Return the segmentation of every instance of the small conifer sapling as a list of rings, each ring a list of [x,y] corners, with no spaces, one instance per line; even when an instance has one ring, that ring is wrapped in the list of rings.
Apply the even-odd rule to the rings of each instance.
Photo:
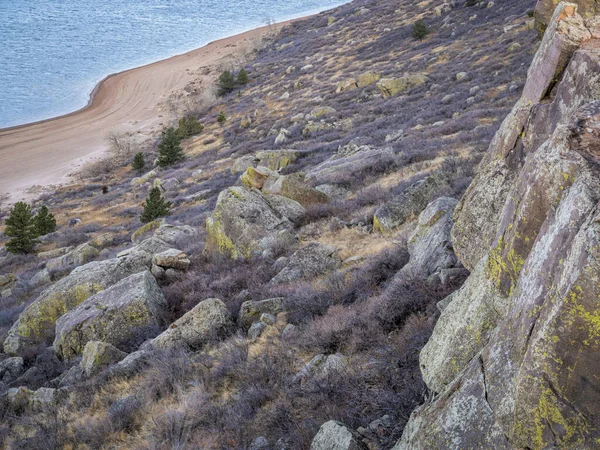
[[[429,33],[428,27],[426,25],[423,20],[419,20],[413,25],[412,36],[415,39],[419,40],[423,40]]]
[[[171,165],[183,160],[184,156],[183,150],[180,145],[180,140],[176,132],[173,128],[168,128],[163,134],[161,142],[158,147],[158,165],[162,167]]]
[[[10,238],[6,245],[7,250],[14,254],[24,254],[32,252],[33,248],[36,243],[36,233],[30,206],[24,202],[17,202],[11,211],[9,216],[5,222],[6,227],[3,233]]]
[[[161,217],[169,216],[170,214],[171,203],[166,201],[162,195],[159,187],[154,187],[150,192],[146,201],[143,205],[144,210],[141,215],[140,219],[142,223],[149,223]]]
[[[43,205],[33,219],[34,229],[36,236],[43,236],[56,231],[56,221],[54,215],[50,213],[47,206]]]
[[[133,170],[140,172],[144,169],[145,165],[145,163],[144,156],[142,152],[137,152],[139,153],[136,153],[133,160],[132,165]]]
[[[238,72],[237,79],[237,84],[241,86],[245,86],[249,83],[249,79],[247,71],[243,68]]]

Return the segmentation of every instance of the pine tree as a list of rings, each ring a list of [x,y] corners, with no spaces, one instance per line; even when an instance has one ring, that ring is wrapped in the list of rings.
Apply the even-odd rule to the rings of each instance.
[[[171,203],[166,201],[162,195],[159,187],[156,187],[151,190],[147,199],[143,205],[144,209],[141,215],[140,219],[142,223],[147,223],[157,219],[158,218],[170,215],[170,211]]]
[[[184,159],[184,155],[183,150],[180,145],[180,140],[176,132],[173,128],[168,128],[163,134],[162,140],[158,147],[158,165],[163,167],[171,165]]]
[[[139,153],[136,153],[133,160],[132,165],[133,170],[140,172],[144,169],[145,165],[145,163],[144,156],[142,152],[137,152]]]
[[[233,75],[230,71],[224,71],[220,76],[218,82],[218,96],[224,96],[232,92],[235,88],[236,82],[235,84],[235,79]]]
[[[222,126],[224,125],[227,119],[227,118],[224,112],[222,111],[221,111],[217,118],[217,122]]]
[[[237,76],[237,84],[243,86],[247,85],[249,83],[249,79],[247,71],[243,68],[239,71],[239,72]]]
[[[48,207],[44,205],[33,219],[34,229],[37,236],[43,236],[50,233],[54,232],[56,229],[56,221],[54,216],[49,212]]]
[[[424,20],[419,20],[413,25],[412,36],[415,39],[421,40],[429,34],[429,31],[426,25],[423,21]]]
[[[12,253],[21,254],[30,253],[36,243],[36,233],[30,206],[23,202],[16,203],[9,216],[5,221],[6,227],[4,231],[5,235],[11,238],[6,245],[7,250]]]

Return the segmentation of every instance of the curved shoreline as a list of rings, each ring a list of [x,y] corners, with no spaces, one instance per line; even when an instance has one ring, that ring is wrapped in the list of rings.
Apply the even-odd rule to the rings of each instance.
[[[70,181],[69,175],[91,160],[104,154],[107,148],[106,138],[110,132],[131,133],[146,139],[164,126],[167,114],[162,109],[170,94],[180,92],[192,81],[212,82],[213,75],[208,76],[200,74],[203,69],[214,69],[224,60],[240,53],[239,44],[251,44],[253,39],[262,37],[274,28],[278,30],[290,23],[310,17],[306,16],[261,27],[211,42],[199,48],[155,62],[108,75],[98,82],[92,91],[88,102],[84,107],[66,114],[38,121],[0,129],[0,156],[3,160],[0,170],[0,193],[11,193],[11,201],[35,196],[37,192],[30,192],[30,187],[64,184]]]
[[[167,63],[171,60],[223,42],[238,38],[242,38],[246,35],[258,31],[265,30],[270,27],[266,25],[247,31],[239,33],[212,41],[202,46],[183,53],[177,54],[170,57],[132,68],[126,69],[122,71],[109,74],[96,83],[89,95],[89,100],[84,106],[71,112],[55,116],[48,118],[2,128],[0,126],[0,133],[3,132],[30,126],[42,124],[51,121],[68,117],[85,111],[92,106],[96,96],[104,83],[108,82],[111,78],[127,74],[129,72],[146,69],[154,65]],[[279,28],[296,21],[312,17],[308,15],[293,19],[287,20],[271,25]]]

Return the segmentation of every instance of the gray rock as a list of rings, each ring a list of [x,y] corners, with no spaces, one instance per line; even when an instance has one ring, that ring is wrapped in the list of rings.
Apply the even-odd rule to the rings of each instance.
[[[289,259],[284,269],[270,281],[271,283],[276,284],[299,280],[308,277],[315,277],[336,269],[341,266],[341,261],[335,248],[316,242],[311,242],[293,254]]]
[[[113,345],[119,348],[127,348],[132,341],[139,340],[141,334],[147,333],[160,326],[166,304],[164,297],[152,275],[147,270],[124,279],[113,286],[91,297],[63,316],[56,322],[56,337],[54,341],[55,351],[64,359],[69,359],[81,354],[87,342],[99,340]]]
[[[248,331],[247,335],[249,340],[255,340],[259,338],[262,334],[268,327],[269,326],[265,323],[261,321],[252,324]]]
[[[232,331],[233,322],[230,314],[225,304],[220,299],[208,299],[201,302],[174,323],[164,332],[152,340],[152,348],[167,349],[183,346],[193,349],[198,349],[213,339],[226,336]]]
[[[374,216],[373,223],[373,227],[375,231],[382,232],[390,231],[406,222],[408,220],[419,215],[433,198],[436,192],[445,183],[438,175],[432,175],[414,184],[392,200],[392,201],[377,209]]]
[[[112,345],[108,343],[97,341],[88,341],[84,348],[80,365],[87,377],[89,377],[99,372],[100,370],[120,361],[127,356],[127,353],[121,351]]]
[[[421,278],[426,278],[444,269],[457,267],[459,264],[458,259],[454,253],[452,246],[450,233],[454,223],[452,217],[455,208],[458,202],[455,198],[440,197],[428,205],[419,217],[417,227],[409,239],[408,246],[410,261],[400,272],[408,273]]]
[[[269,325],[274,325],[276,322],[276,318],[274,315],[267,313],[262,313],[260,317],[260,321],[265,323]]]
[[[138,374],[153,356],[153,352],[149,350],[139,350],[130,354],[109,369],[111,376],[116,377],[130,377]]]
[[[155,254],[153,258],[153,264],[160,267],[164,269],[170,268],[181,271],[186,271],[189,267],[190,261],[186,254],[180,250],[174,249],[171,249]]]
[[[46,268],[51,269],[58,269],[72,267],[77,267],[88,263],[99,255],[99,250],[88,243],[84,243],[62,256],[48,261],[46,264]]]
[[[20,357],[10,357],[0,362],[0,381],[5,383],[9,383],[13,381],[19,377],[24,371],[24,360]]]
[[[5,275],[0,275],[0,289],[8,289],[13,288],[16,284],[17,283],[17,279],[15,275],[13,274],[3,274]]]
[[[293,227],[291,220],[284,213],[284,209],[279,207],[279,201],[270,202],[268,197],[257,190],[249,191],[241,187],[233,187],[224,191],[219,195],[216,207],[211,216],[207,219],[206,226],[207,230],[206,249],[209,253],[223,255],[234,259],[247,258],[260,254],[278,243],[282,237],[288,242],[287,234],[281,234],[282,231],[290,231]]]
[[[332,420],[323,424],[311,444],[310,450],[367,450],[368,448],[362,441],[358,434],[344,425],[343,423]]]
[[[275,316],[281,312],[285,311],[284,298],[273,298],[260,301],[247,301],[242,304],[238,317],[238,321],[241,328],[247,331],[253,323],[259,320],[262,314],[270,314]]]
[[[124,257],[103,261],[92,262],[73,270],[70,275],[60,280],[42,292],[38,298],[21,313],[16,323],[12,326],[4,343],[4,349],[6,353],[14,355],[23,354],[33,347],[37,347],[39,343],[49,342],[54,338],[56,320],[63,315],[93,295],[109,287],[131,275],[149,269],[150,258],[141,258],[137,255],[129,255]]]

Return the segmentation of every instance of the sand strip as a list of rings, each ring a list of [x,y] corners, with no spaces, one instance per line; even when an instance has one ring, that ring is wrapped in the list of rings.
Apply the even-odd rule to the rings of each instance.
[[[233,55],[239,58],[244,51],[256,45],[257,40],[289,23],[290,21],[260,28],[211,43],[199,49],[164,60],[109,76],[97,85],[92,94],[90,102],[85,108],[67,115],[38,122],[0,130],[0,194],[9,192],[11,201],[32,196],[31,187],[64,184],[70,181],[69,175],[75,172],[82,164],[102,155],[108,149],[107,138],[110,132],[148,135],[159,130],[170,121],[169,115],[164,106],[171,94],[182,91],[192,80],[197,81],[200,73],[204,73],[207,67],[213,69],[207,80],[216,77],[214,69]]]

